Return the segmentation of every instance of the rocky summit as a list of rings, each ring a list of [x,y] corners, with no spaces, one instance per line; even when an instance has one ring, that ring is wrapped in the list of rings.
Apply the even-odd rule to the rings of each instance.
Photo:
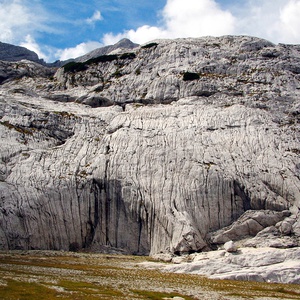
[[[82,61],[73,61],[58,69],[52,69],[29,61],[13,62],[0,62],[2,83],[0,87],[0,249],[26,249],[84,250],[140,254],[185,254],[215,249],[230,241],[236,241],[239,246],[284,248],[299,247],[300,241],[300,146],[299,142],[300,96],[300,45],[273,44],[265,40],[244,36],[224,36],[193,39],[159,40],[131,49],[113,49],[110,53]]]
[[[7,61],[19,61],[24,59],[32,61],[39,63],[44,63],[44,61],[40,59],[36,53],[27,49],[28,48],[22,47],[0,42],[0,60]]]

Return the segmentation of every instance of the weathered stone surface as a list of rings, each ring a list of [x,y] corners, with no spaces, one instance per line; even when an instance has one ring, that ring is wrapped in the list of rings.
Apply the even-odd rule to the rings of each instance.
[[[158,263],[158,267],[167,272],[186,273],[205,275],[210,278],[217,279],[242,280],[265,282],[290,283],[300,284],[300,253],[299,248],[291,249],[285,249],[263,248],[258,249],[248,248],[242,248],[236,253],[227,253],[223,250],[209,252],[194,255],[192,260],[187,263],[162,265]]]
[[[237,247],[235,243],[233,241],[229,241],[225,243],[224,246],[225,251],[230,252],[235,252],[237,251]]]
[[[290,216],[290,212],[286,211],[278,212],[265,210],[261,211],[256,211],[248,210],[235,222],[228,227],[223,228],[215,232],[210,235],[208,235],[209,239],[212,244],[222,244],[230,241],[231,240],[238,240],[250,236],[254,236],[260,232],[262,232],[264,228],[274,225],[286,218]],[[288,221],[284,221],[281,223],[288,223]]]
[[[22,60],[17,62],[9,62],[1,61],[0,59],[0,84],[9,81],[16,79],[20,79],[26,77],[43,77],[48,78],[53,75],[54,75],[55,71],[51,68],[47,68],[37,63],[26,60]],[[31,87],[26,86],[26,90],[27,89],[31,90],[31,93],[34,93]]]
[[[15,61],[28,60],[40,63],[42,62],[36,53],[27,49],[23,47],[13,45],[5,43],[0,42],[0,61]]]
[[[263,247],[284,248],[288,248],[297,247],[299,244],[299,240],[296,236],[292,235],[283,235],[275,226],[271,226],[266,228],[261,231],[253,238],[248,239],[240,242],[242,246],[249,247],[253,247],[258,248]]]
[[[207,234],[233,224],[246,210],[259,210],[243,223],[241,238],[245,235],[254,235],[264,228],[282,222],[277,231],[295,237],[299,236],[298,210],[300,206],[299,113],[299,46],[274,45],[266,41],[248,37],[228,37],[216,38],[165,40],[133,50],[135,56],[118,54],[115,59],[85,66],[82,71],[67,72],[63,69],[58,70],[54,78],[43,76],[50,70],[33,67],[35,76],[20,76],[18,80],[11,80],[0,86],[0,135],[3,142],[0,146],[0,249],[69,249],[73,247],[101,251],[108,248],[118,249],[124,253],[154,254],[159,253],[188,253],[208,249]],[[183,80],[186,72],[198,74],[200,79]],[[223,243],[228,240],[220,237],[213,243]],[[9,68],[15,72],[16,65],[9,63]],[[294,217],[296,222],[291,224],[289,218]],[[286,212],[290,207],[293,216]]]

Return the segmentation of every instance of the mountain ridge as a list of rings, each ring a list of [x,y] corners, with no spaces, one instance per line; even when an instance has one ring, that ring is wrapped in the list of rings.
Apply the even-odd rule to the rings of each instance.
[[[82,56],[75,58],[71,58],[67,60],[63,61],[58,60],[54,62],[48,63],[38,57],[38,54],[30,50],[25,47],[17,46],[12,44],[0,42],[0,60],[14,62],[23,60],[27,60],[31,61],[50,67],[60,67],[69,62],[74,61],[84,61],[98,56],[103,55],[120,48],[128,49],[132,49],[140,45],[131,42],[129,39],[124,38],[117,42],[117,44],[100,47],[87,53]]]
[[[35,52],[28,49],[24,47],[12,45],[13,44],[4,43],[0,42],[0,60],[7,61],[18,61],[23,60],[23,59],[32,61],[43,64],[43,60],[39,59],[38,55]]]

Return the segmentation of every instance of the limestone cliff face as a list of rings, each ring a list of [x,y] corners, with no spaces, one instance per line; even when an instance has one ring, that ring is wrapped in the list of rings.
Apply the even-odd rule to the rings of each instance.
[[[290,211],[278,214],[260,230],[288,218],[293,220],[289,234],[298,244],[300,233],[298,214],[300,203],[299,114],[300,74],[300,46],[275,45],[257,38],[228,36],[219,38],[188,39],[155,41],[124,54],[116,52],[93,61],[68,65],[58,70],[53,79],[40,74],[7,82],[0,87],[0,132],[1,136],[0,187],[0,249],[62,249],[83,248],[102,251],[108,248],[118,248],[127,252],[141,254],[165,252],[178,253],[200,251],[219,239],[211,233],[230,225],[247,210]]]

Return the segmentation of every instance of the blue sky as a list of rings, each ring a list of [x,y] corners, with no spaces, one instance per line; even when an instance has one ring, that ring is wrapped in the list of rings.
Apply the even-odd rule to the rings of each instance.
[[[49,1],[39,0],[0,0],[0,41],[24,46],[36,52],[47,61],[52,61],[77,57],[103,45],[112,44],[125,37],[137,43],[144,43],[157,38],[198,37],[209,35],[216,36],[231,34],[245,34],[264,38],[276,43],[300,44],[300,0],[160,0],[142,1],[122,0],[92,0],[88,1],[80,0],[71,1],[53,0]]]

